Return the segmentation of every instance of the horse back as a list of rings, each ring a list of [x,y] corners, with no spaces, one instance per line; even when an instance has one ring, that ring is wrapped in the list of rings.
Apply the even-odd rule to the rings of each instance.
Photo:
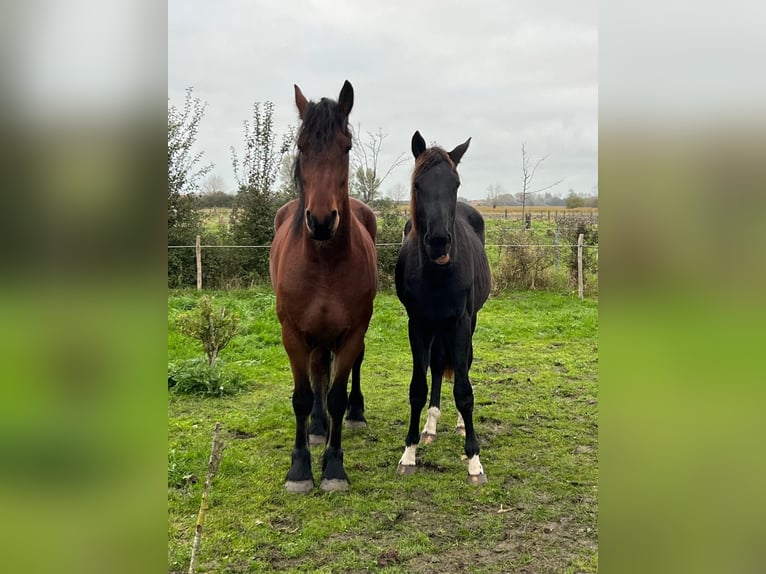
[[[352,214],[356,217],[369,234],[374,245],[376,240],[377,228],[376,216],[371,208],[363,202],[354,198],[349,198],[351,210]]]

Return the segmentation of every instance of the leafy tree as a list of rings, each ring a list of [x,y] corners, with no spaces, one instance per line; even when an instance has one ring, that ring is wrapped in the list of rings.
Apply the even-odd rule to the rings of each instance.
[[[570,187],[569,193],[565,201],[566,208],[570,209],[584,207],[585,205],[585,198],[577,193],[572,189]]]
[[[280,205],[276,185],[283,159],[288,153],[294,141],[294,130],[289,130],[281,139],[281,143],[277,146],[277,136],[273,123],[273,102],[254,102],[252,120],[244,122],[244,152],[242,158],[238,157],[235,147],[231,148],[234,174],[238,184],[238,189],[234,207],[231,214],[230,221],[233,239],[238,245],[269,245],[273,238],[273,223],[276,212]],[[240,255],[241,270],[253,281],[264,281],[268,276],[268,249],[263,249],[244,250]]]
[[[167,237],[169,245],[185,245],[192,244],[196,235],[200,233],[202,226],[198,199],[194,192],[199,189],[199,182],[212,168],[212,164],[204,165],[200,164],[204,152],[193,152],[199,126],[204,116],[205,105],[199,99],[194,97],[192,88],[187,88],[184,105],[182,110],[169,103],[168,110],[168,218]],[[168,281],[170,286],[180,286],[194,281],[196,271],[193,250],[175,249],[168,252]]]
[[[183,111],[170,104],[168,110],[168,232],[177,225],[182,225],[186,223],[185,219],[193,215],[193,203],[182,199],[184,195],[192,194],[199,189],[198,181],[212,169],[212,164],[198,166],[204,152],[193,153],[192,149],[195,143],[200,122],[204,116],[205,105],[199,99],[193,97],[193,88],[187,88]]]

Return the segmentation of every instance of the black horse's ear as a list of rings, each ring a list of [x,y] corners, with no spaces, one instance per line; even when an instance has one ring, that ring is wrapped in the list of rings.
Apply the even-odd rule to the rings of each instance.
[[[296,105],[298,109],[300,119],[303,120],[306,109],[308,105],[308,102],[301,90],[296,84],[294,84],[295,98]]]
[[[425,141],[418,130],[413,135],[411,145],[413,156],[417,159],[426,149],[426,145]]]
[[[354,94],[353,87],[347,79],[342,88],[338,99],[338,103],[341,109],[345,115],[349,115],[353,106]]]
[[[469,137],[465,142],[459,145],[452,150],[448,154],[450,158],[457,167],[462,157],[467,150],[470,144],[471,138]]]

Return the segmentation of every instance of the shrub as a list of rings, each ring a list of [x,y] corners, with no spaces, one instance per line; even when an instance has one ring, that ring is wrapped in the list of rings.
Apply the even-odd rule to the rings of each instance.
[[[168,389],[170,393],[189,395],[197,395],[207,397],[218,397],[235,394],[243,389],[249,383],[243,373],[232,369],[227,369],[223,360],[212,366],[203,357],[169,364],[168,369]]]
[[[577,243],[579,234],[584,234],[583,243],[587,246],[598,246],[598,227],[592,223],[589,214],[572,214],[560,217],[557,221],[560,237],[560,242],[571,246],[567,251],[566,265],[569,271],[569,285],[571,289],[577,286]],[[598,249],[591,247],[585,247],[582,255],[583,263],[584,286],[593,286],[594,281],[593,276],[598,273]]]
[[[535,289],[548,287],[551,282],[549,267],[553,264],[554,252],[543,239],[535,233],[509,229],[501,229],[497,236],[497,241],[500,245],[499,258],[493,274],[493,291],[497,294],[510,288],[523,289]]]
[[[199,340],[202,344],[209,361],[209,366],[213,367],[219,352],[224,349],[236,333],[238,318],[235,314],[230,313],[226,307],[214,308],[210,297],[203,295],[194,311],[184,313],[178,317],[178,327],[180,332],[188,336]]]
[[[378,281],[378,290],[389,290],[394,288],[394,278],[395,268],[402,240],[402,235],[406,219],[399,212],[395,203],[389,199],[376,200],[377,237],[376,244],[394,244],[377,247]]]

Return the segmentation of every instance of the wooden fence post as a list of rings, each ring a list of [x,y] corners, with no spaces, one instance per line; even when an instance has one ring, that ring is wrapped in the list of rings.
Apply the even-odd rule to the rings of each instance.
[[[579,298],[583,301],[583,267],[582,260],[583,244],[584,236],[581,232],[578,237],[577,250],[578,279],[578,284]]]
[[[202,290],[202,273],[201,250],[201,239],[200,235],[197,235],[195,244],[196,258],[197,284],[197,290]]]

